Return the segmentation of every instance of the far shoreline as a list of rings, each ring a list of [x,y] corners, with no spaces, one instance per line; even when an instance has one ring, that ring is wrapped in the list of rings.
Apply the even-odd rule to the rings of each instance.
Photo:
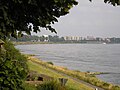
[[[103,45],[101,44],[105,45],[108,44],[106,45],[113,44],[120,44],[120,43],[77,43],[73,42],[75,43],[71,42],[33,42],[29,41],[25,42],[13,42],[15,41],[11,42],[15,45],[24,45],[37,44],[89,44],[87,45],[92,44],[99,44]]]

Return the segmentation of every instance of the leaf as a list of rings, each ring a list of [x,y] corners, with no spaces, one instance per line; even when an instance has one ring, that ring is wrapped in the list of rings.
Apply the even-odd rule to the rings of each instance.
[[[91,2],[92,2],[92,0],[88,0]]]
[[[3,82],[3,80],[0,76],[0,82]]]

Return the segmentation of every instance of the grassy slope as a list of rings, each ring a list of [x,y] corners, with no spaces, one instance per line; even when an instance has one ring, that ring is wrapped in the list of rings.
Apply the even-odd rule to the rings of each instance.
[[[88,73],[84,72],[76,71],[72,70],[68,70],[67,68],[62,67],[49,64],[38,59],[30,56],[28,56],[28,61],[30,69],[38,71],[40,73],[41,73],[57,78],[62,77],[64,76],[57,73],[55,72],[57,71],[68,75],[73,77],[87,82],[92,84],[96,86],[103,87],[100,89],[104,88],[106,90],[120,90],[120,86],[115,85],[117,86],[107,83],[108,82],[104,82],[95,77],[95,76],[93,73],[92,75]],[[93,89],[89,87],[80,83],[74,81],[70,79],[69,78],[69,83],[68,81],[67,86],[75,88],[75,90],[91,90]],[[39,65],[39,69],[38,67]],[[72,90],[74,90],[73,88]],[[53,71],[54,70],[56,71]]]
[[[61,74],[54,72],[49,69],[44,67],[39,64],[35,63],[30,60],[28,60],[28,65],[30,69],[31,70],[38,71],[36,72],[44,74],[54,77],[56,79],[60,78],[58,77],[62,77],[66,78],[66,77],[61,75]],[[94,89],[85,85],[81,83],[79,83],[69,78],[68,77],[68,81],[66,85],[67,86],[71,88],[71,90],[94,90]],[[31,90],[32,90],[32,89],[31,88]]]

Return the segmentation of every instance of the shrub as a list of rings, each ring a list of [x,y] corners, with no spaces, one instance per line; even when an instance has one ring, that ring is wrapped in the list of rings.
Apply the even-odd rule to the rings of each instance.
[[[5,53],[4,54],[0,54],[0,90],[23,90],[22,82],[23,82],[27,75],[28,70],[26,62],[26,58],[17,50],[15,49],[13,44],[8,41],[5,41],[4,47],[5,51]]]
[[[53,65],[54,65],[53,62],[47,62],[48,64]]]
[[[67,90],[65,87],[60,85],[61,84],[56,81],[48,81],[50,82],[46,82],[42,84],[41,83],[38,87],[37,85],[37,90]]]
[[[25,90],[37,90],[36,86],[31,84],[23,83],[23,85],[25,88]]]

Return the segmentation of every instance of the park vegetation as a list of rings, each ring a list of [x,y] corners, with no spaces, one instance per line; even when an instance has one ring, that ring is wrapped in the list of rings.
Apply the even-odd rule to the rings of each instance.
[[[23,90],[24,87],[21,85],[23,85],[22,83],[27,75],[27,69],[26,58],[17,50],[14,47],[9,41],[7,41],[10,37],[14,37],[17,38],[23,36],[23,33],[25,33],[29,35],[31,34],[31,31],[36,32],[40,31],[40,27],[41,27],[56,33],[55,29],[51,26],[53,24],[58,21],[57,19],[61,16],[63,16],[69,13],[69,11],[73,6],[78,4],[79,3],[74,0],[0,0],[0,39],[4,41],[5,42],[3,46],[2,45],[2,49],[0,45],[0,90]]]
[[[63,75],[64,74],[59,73],[59,71],[55,70],[52,69],[48,67],[35,62],[33,61],[35,60],[39,60],[30,56],[26,56],[28,57],[28,59],[27,63],[30,70],[31,71],[37,72],[37,75],[39,74],[43,74],[48,76],[53,79],[49,80],[47,80],[43,81],[39,86],[39,84],[37,85],[39,88],[42,87],[40,88],[45,87],[43,88],[51,87],[55,86],[53,90],[55,89],[56,90],[94,90],[93,88],[82,83],[76,81],[68,77]],[[36,82],[36,77],[33,83],[26,84],[28,85],[24,84],[26,85],[24,86],[30,86],[28,87],[25,88],[28,90],[29,90],[29,88],[30,87],[31,87],[38,88],[34,86],[37,86],[35,85],[37,81]],[[59,78],[61,78],[68,79],[67,83],[65,85],[61,85],[60,80],[59,82]],[[46,64],[54,66],[53,65],[53,63],[51,62],[46,62]],[[33,76],[33,79],[36,75],[34,74],[35,76]],[[50,88],[49,89],[45,89],[45,90],[49,90]],[[30,90],[34,90],[35,89],[31,89]],[[51,85],[52,84],[54,85]],[[56,89],[57,88],[59,89]]]
[[[24,88],[22,84],[26,78],[28,70],[27,66],[26,61],[27,60],[25,56],[21,54],[18,50],[16,50],[13,44],[8,41],[5,41],[5,43],[3,47],[1,48],[0,49],[0,90],[23,90],[23,88]]]
[[[57,33],[55,29],[51,26],[56,22],[58,22],[58,18],[65,15],[69,13],[69,11],[73,6],[78,4],[78,2],[74,0],[0,0],[0,39],[2,39],[5,43],[2,48],[0,46],[0,90],[23,90],[24,86],[23,83],[27,75],[28,67],[27,69],[26,59],[19,51],[15,49],[13,45],[8,41],[7,40],[10,36],[17,38],[23,36],[24,33],[30,35],[32,31],[37,33],[38,32],[42,29],[40,28],[44,28],[47,30],[51,30],[49,31]],[[120,5],[119,0],[104,0],[106,4],[106,2],[110,3],[114,5]]]
[[[97,76],[94,75],[101,74],[103,73],[101,72],[92,73],[90,72],[82,72],[75,70],[69,70],[66,68],[58,66],[52,65],[54,64],[49,64],[48,62],[44,62],[36,58],[29,56],[28,55],[28,60],[32,61],[33,62],[38,64],[39,65],[45,66],[46,68],[50,68],[59,72],[61,72],[68,75],[73,77],[84,81],[94,85],[105,89],[106,90],[120,90],[120,87],[116,85],[111,84],[103,81],[95,77]]]

